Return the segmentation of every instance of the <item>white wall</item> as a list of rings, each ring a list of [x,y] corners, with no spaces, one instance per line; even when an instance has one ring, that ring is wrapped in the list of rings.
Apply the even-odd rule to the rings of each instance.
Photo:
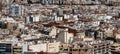
[[[68,43],[72,41],[73,39],[73,34],[71,33],[65,32],[65,37],[64,35],[65,39],[65,43]]]
[[[22,28],[21,29],[25,27],[25,25],[24,24],[20,24],[19,22],[18,27],[18,28]]]
[[[64,32],[65,31],[61,32],[58,36],[58,40],[62,42],[63,43],[68,43],[72,41],[74,36],[72,33]]]
[[[91,25],[95,26],[99,26],[100,25],[100,21],[96,21],[91,23],[93,24]]]
[[[30,23],[29,18],[29,16],[27,16],[26,19],[25,23],[26,21],[26,23]]]
[[[70,15],[64,14],[64,19],[66,19],[70,18]]]
[[[56,27],[52,27],[52,29],[50,33],[49,32],[49,36],[56,36],[57,32],[57,28]]]
[[[39,51],[48,52],[59,52],[59,50],[60,42],[55,42],[53,43],[43,43],[35,45],[28,46],[30,47],[28,48],[34,50],[31,52],[41,52]]]
[[[13,36],[12,40],[12,44],[13,46],[18,43],[18,38],[14,38]]]
[[[47,47],[48,51],[46,52],[59,52],[59,50],[60,42],[57,42],[53,43],[49,43],[48,45],[48,49]]]
[[[39,22],[40,20],[40,15],[31,15],[32,19],[33,17],[33,22]],[[28,17],[27,19],[29,20]],[[29,21],[28,20],[28,22],[29,22]]]
[[[24,51],[22,51],[23,53],[28,51],[28,44],[24,44],[23,42],[22,46],[22,50]]]
[[[38,45],[33,45],[29,46],[29,49],[33,50],[33,52],[40,52],[41,51],[46,52],[47,50],[47,44],[36,44]]]
[[[54,18],[55,21],[58,21],[58,17],[56,15]]]

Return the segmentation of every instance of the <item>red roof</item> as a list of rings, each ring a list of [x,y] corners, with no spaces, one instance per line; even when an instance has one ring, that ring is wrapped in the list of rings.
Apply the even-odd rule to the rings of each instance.
[[[68,27],[68,32],[70,33],[74,33],[73,34],[75,37],[77,33],[77,30],[69,28]]]
[[[74,29],[68,27],[62,26],[56,26],[59,28],[68,28],[68,33],[73,33],[74,36],[76,36],[77,32],[77,31],[78,30]]]
[[[75,22],[64,22],[64,24],[73,24]]]
[[[47,23],[51,26],[55,26],[59,25],[59,23],[53,22],[51,22]]]

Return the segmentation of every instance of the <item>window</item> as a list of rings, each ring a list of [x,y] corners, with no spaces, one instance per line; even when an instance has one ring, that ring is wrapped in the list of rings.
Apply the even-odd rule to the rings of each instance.
[[[19,7],[15,7],[15,14],[18,14],[19,12]]]

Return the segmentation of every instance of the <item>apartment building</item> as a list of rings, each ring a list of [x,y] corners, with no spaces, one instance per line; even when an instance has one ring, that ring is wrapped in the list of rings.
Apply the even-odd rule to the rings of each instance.
[[[11,17],[12,16],[19,17],[23,15],[25,11],[24,6],[14,3],[10,5],[9,13]]]

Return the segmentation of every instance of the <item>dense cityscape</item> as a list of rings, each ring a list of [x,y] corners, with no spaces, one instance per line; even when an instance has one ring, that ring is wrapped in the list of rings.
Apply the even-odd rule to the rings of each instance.
[[[0,54],[120,54],[120,0],[0,0]]]

